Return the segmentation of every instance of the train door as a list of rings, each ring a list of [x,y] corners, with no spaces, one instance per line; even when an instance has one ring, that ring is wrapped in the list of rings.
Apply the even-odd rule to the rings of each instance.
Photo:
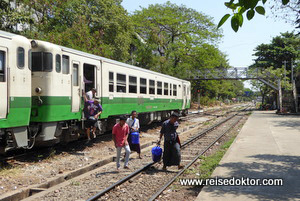
[[[99,67],[98,65],[96,68],[95,78],[96,82],[95,84],[97,91],[97,96],[100,97],[101,97],[101,102],[102,100],[102,87],[101,89],[102,83],[101,85],[102,79],[101,80],[102,76],[102,64],[101,62]]]
[[[187,92],[186,94],[187,89],[186,91],[187,87],[186,84],[183,83],[183,87],[182,90],[183,88],[182,96],[183,104],[182,105],[182,109],[185,109],[186,108],[187,100]]]
[[[80,85],[79,70],[79,66],[80,68],[79,62],[73,61],[72,64],[72,112],[79,112],[80,106],[80,99],[81,101],[80,92]]]
[[[8,73],[7,64],[7,48],[1,47],[0,48],[0,119],[4,119],[7,117],[8,109],[8,78],[7,71]]]
[[[84,63],[83,66],[84,82],[84,88],[85,92],[87,92],[91,90],[93,88],[97,89],[96,82],[96,67],[93,65]]]

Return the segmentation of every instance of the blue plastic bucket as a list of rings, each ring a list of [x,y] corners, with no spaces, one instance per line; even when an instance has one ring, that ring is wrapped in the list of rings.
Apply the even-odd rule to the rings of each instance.
[[[152,158],[154,162],[157,162],[161,160],[162,152],[162,148],[161,148],[158,146],[154,147],[152,149]]]
[[[132,132],[131,135],[131,140],[132,144],[139,144],[139,133],[137,132]]]

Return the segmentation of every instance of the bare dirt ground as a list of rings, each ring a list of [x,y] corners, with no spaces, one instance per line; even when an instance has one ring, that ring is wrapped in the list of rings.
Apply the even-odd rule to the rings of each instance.
[[[64,146],[61,145],[54,148],[50,148],[44,152],[38,152],[29,157],[23,158],[17,160],[9,161],[6,165],[1,167],[0,172],[0,195],[9,192],[35,184],[39,184],[44,182],[59,175],[82,167],[105,158],[105,157],[117,154],[116,153],[110,134],[105,136],[98,136],[92,143],[86,144],[83,140],[70,143]],[[152,127],[141,132],[141,144],[148,142],[155,142],[158,137],[160,129],[160,123],[152,124]],[[184,129],[186,126],[196,123],[191,121],[185,121],[180,123],[180,129]],[[209,119],[216,117],[207,117]]]

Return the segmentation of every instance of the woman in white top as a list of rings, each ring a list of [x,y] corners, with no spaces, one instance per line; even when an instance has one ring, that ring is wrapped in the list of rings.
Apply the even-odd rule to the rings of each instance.
[[[134,142],[133,142],[131,133],[135,133],[136,134],[135,132],[139,133],[139,129],[140,127],[139,120],[135,117],[137,116],[137,112],[132,110],[131,115],[127,120],[126,123],[128,124],[130,131],[130,133],[128,137],[128,141],[130,146],[130,149],[137,152],[139,155],[140,160],[141,158],[141,152],[139,140],[138,139],[138,143]]]

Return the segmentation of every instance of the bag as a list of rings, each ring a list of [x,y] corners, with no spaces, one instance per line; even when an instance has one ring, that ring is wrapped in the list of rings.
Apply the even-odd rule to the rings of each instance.
[[[134,144],[139,144],[140,143],[139,140],[139,132],[131,132],[130,135],[131,139],[131,143]],[[130,130],[132,128],[136,121],[136,120],[135,118],[131,126],[130,125]]]
[[[133,144],[139,144],[140,143],[139,140],[139,132],[132,132],[131,134],[130,132],[131,138],[132,145]]]
[[[152,160],[155,162],[157,162],[161,160],[162,152],[162,148],[161,148],[158,146],[154,147],[153,146],[151,153],[152,151]]]

